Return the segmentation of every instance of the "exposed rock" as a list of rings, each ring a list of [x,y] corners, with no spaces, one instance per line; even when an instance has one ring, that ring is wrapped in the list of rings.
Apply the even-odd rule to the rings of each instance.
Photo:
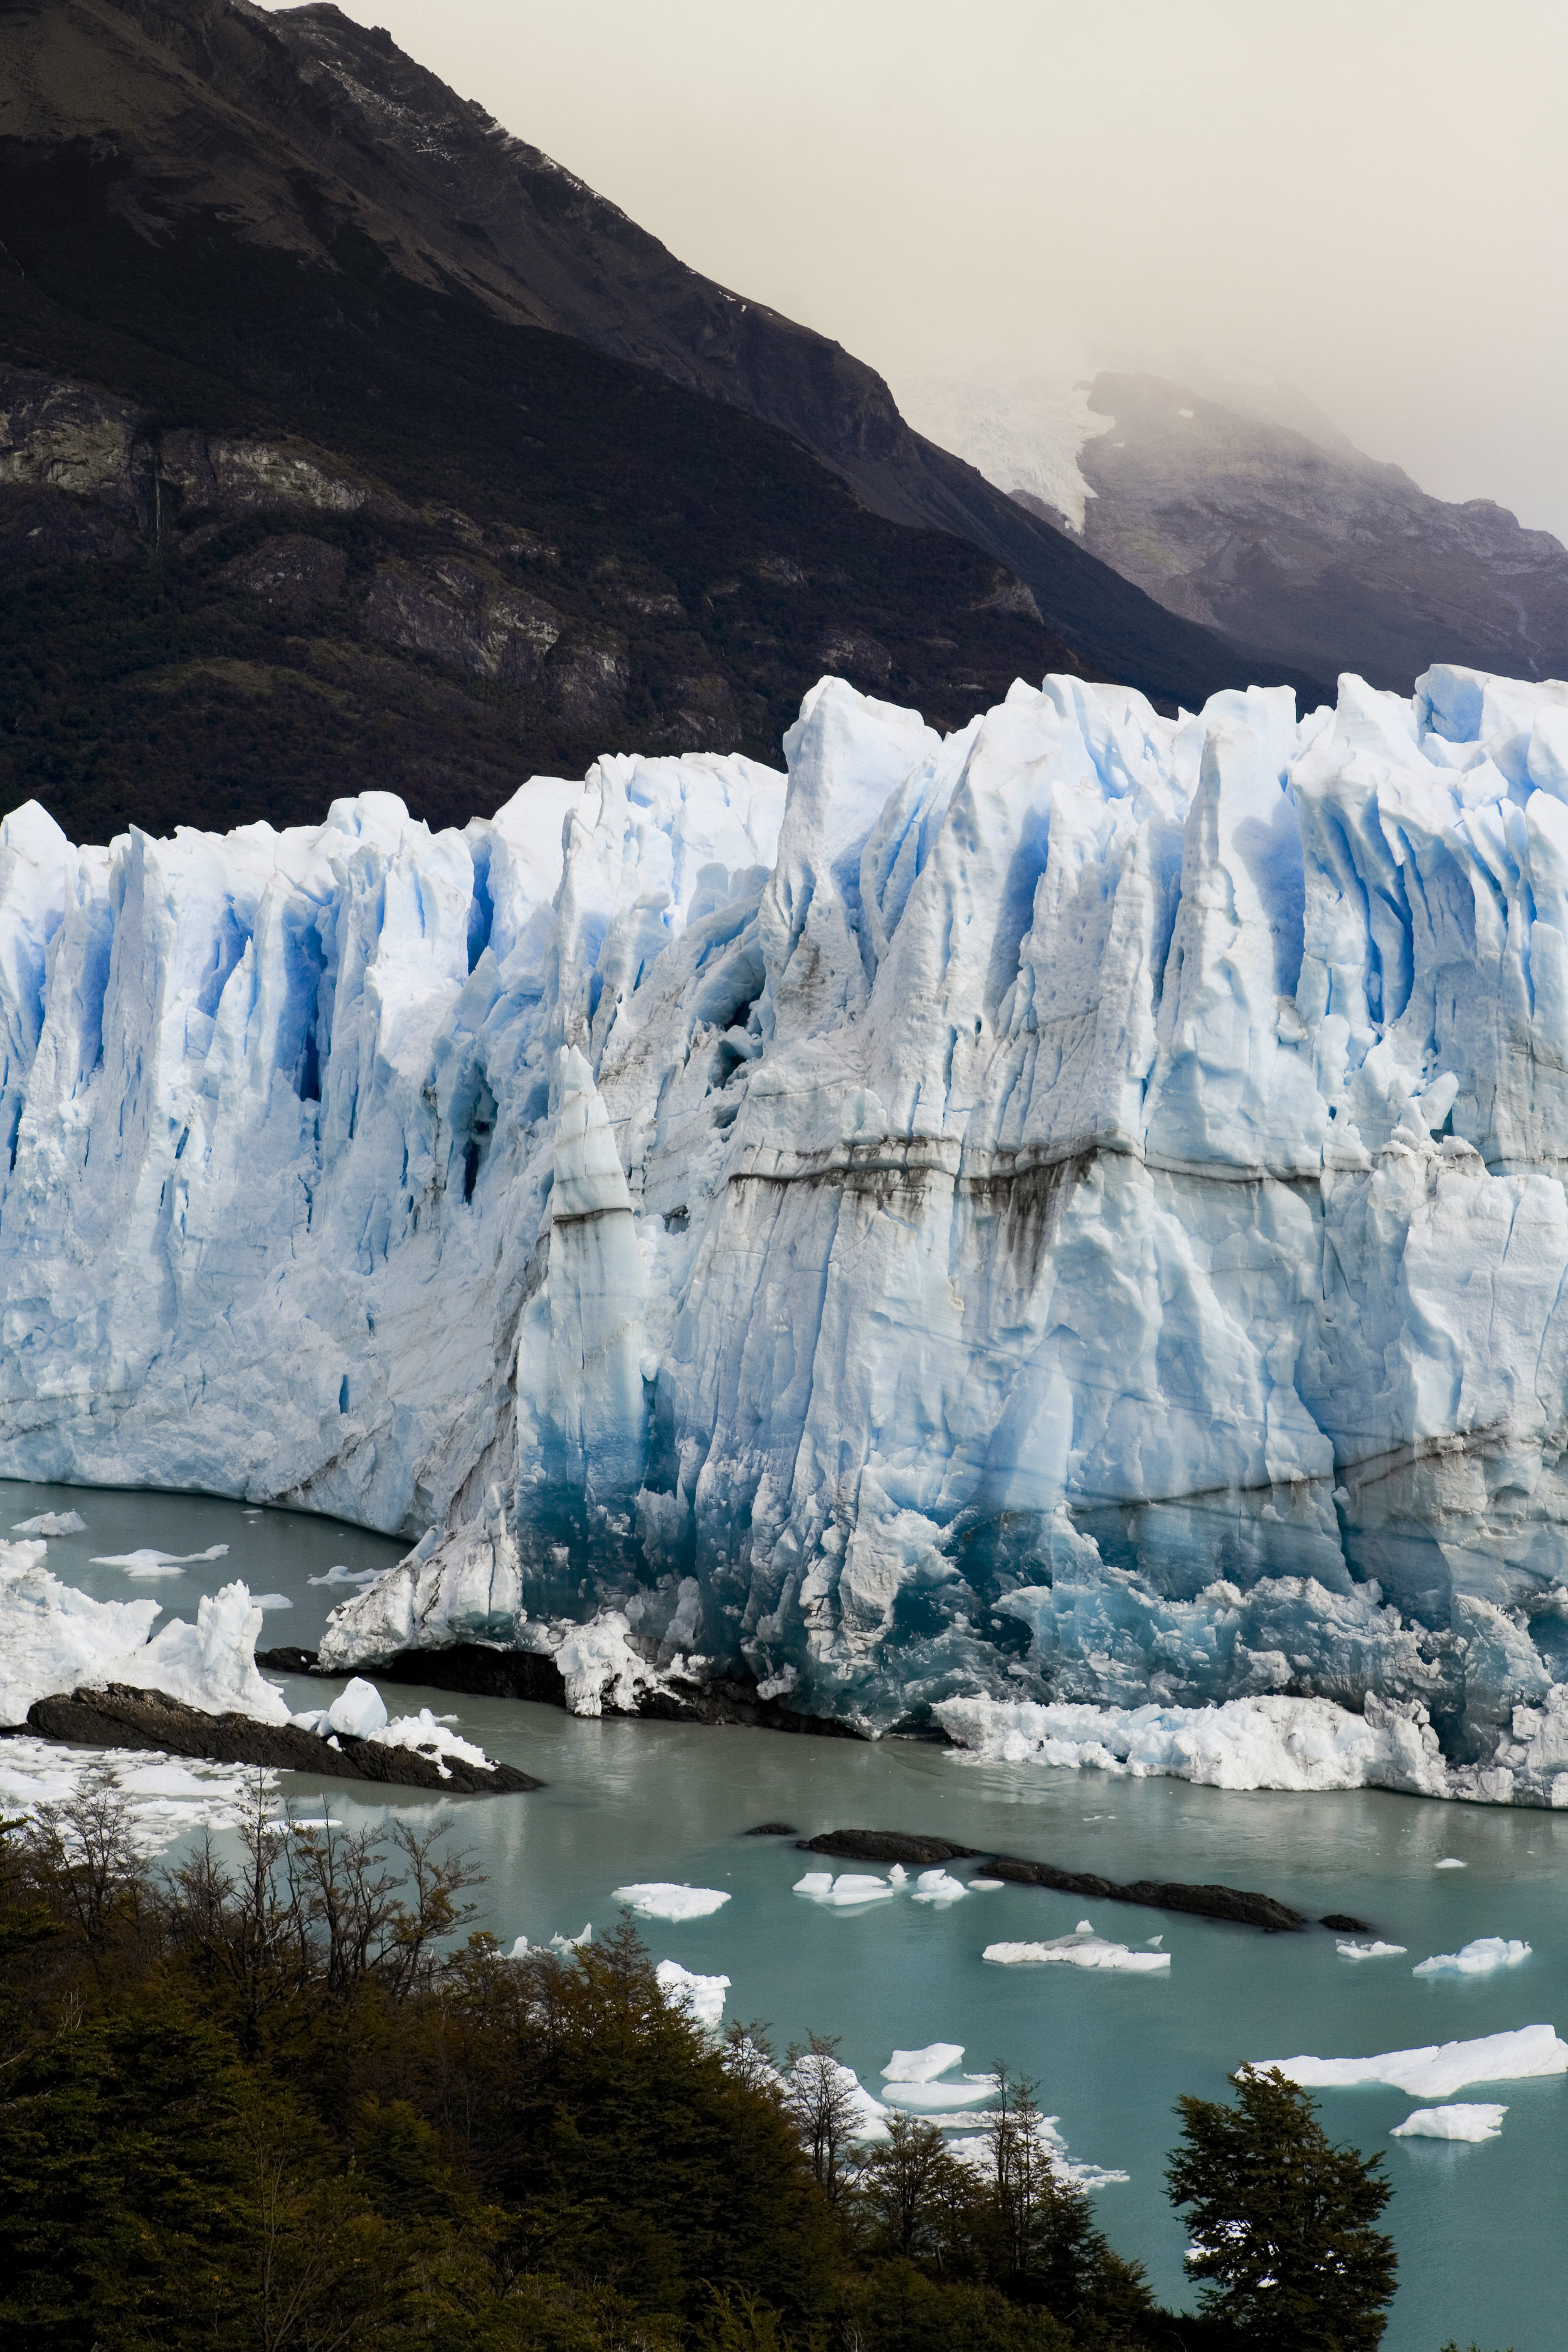
[[[374,574],[363,614],[366,634],[385,644],[427,654],[471,675],[500,679],[514,686],[531,685],[561,633],[560,616],[543,601],[518,589],[489,580],[470,566],[449,558],[435,564],[435,578],[384,567]]]
[[[880,641],[867,632],[844,629],[829,630],[819,645],[819,658],[826,671],[840,673],[855,680],[868,679],[879,685],[887,684],[891,669],[891,654]]]
[[[41,568],[73,560],[120,561],[134,553],[136,541],[110,515],[100,509],[53,488],[0,489],[0,566],[9,571]]]
[[[112,1683],[102,1689],[85,1687],[37,1700],[27,1713],[27,1728],[52,1740],[102,1748],[161,1750],[169,1754],[453,1793],[492,1794],[522,1792],[543,1783],[513,1767],[500,1762],[486,1769],[448,1755],[442,1770],[432,1755],[343,1735],[330,1741],[293,1725],[267,1725],[245,1714],[205,1715],[162,1694]]]
[[[1322,1915],[1321,1923],[1323,1927],[1339,1933],[1350,1933],[1367,1934],[1373,1932],[1369,1924],[1351,1915],[1337,1914]]]
[[[793,1825],[777,1822],[765,1822],[749,1829],[742,1834],[755,1837],[773,1836],[794,1836],[795,1832]]]
[[[558,666],[554,681],[556,697],[566,723],[577,729],[611,726],[620,719],[631,673],[625,654],[618,646],[589,646],[577,648]]]
[[[931,1867],[954,1860],[975,1858],[978,1849],[939,1837],[883,1831],[843,1830],[800,1841],[801,1850],[839,1858]]]
[[[1094,1874],[1063,1871],[1049,1864],[998,1855],[986,1861],[987,1874],[1018,1884],[1034,1885],[1089,1899],[1118,1901],[1258,1927],[1268,1933],[1300,1930],[1306,1923],[1301,1914],[1265,1895],[1216,1885],[1194,1885],[1148,1881],[1120,1884]]]
[[[222,566],[219,576],[266,602],[279,605],[292,617],[307,620],[341,593],[348,567],[345,551],[321,540],[299,533],[270,536],[259,545]]]

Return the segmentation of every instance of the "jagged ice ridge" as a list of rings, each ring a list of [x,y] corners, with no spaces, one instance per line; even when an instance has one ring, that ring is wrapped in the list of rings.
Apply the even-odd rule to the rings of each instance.
[[[1249,688],[1169,721],[1130,691],[1048,677],[946,738],[826,679],[787,739],[788,779],[739,758],[602,759],[583,785],[538,779],[490,821],[433,836],[385,794],[334,803],[324,826],[74,848],[32,803],[0,826],[0,1471],[19,1476],[201,1488],[322,1509],[421,1539],[405,1564],[336,1611],[323,1654],[344,1671],[414,1644],[472,1639],[554,1651],[574,1705],[628,1706],[659,1673],[747,1668],[768,1695],[879,1727],[931,1706],[969,1744],[1134,1769],[1568,1803],[1568,690],[1435,667],[1407,700],[1342,679],[1337,708],[1298,719],[1288,690]]]

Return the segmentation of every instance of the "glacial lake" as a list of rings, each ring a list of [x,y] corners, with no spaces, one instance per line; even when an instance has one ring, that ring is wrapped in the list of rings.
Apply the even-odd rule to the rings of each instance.
[[[1117,2249],[1143,2261],[1161,2296],[1184,2302],[1183,2231],[1163,2193],[1179,2093],[1225,2096],[1226,2070],[1246,2058],[1360,2055],[1547,2022],[1568,2034],[1568,1814],[1448,1805],[1369,1791],[1310,1797],[973,1763],[919,1741],[856,1742],[567,1716],[556,1709],[387,1685],[395,1713],[428,1705],[492,1752],[548,1783],[529,1796],[365,1803],[345,1785],[283,1775],[282,1794],[300,1811],[353,1824],[443,1808],[487,1874],[480,1917],[505,1942],[613,1927],[616,1885],[663,1878],[721,1890],[731,1898],[714,1915],[684,1924],[641,1923],[651,1952],[732,1979],[726,2017],[766,2021],[775,2046],[826,2032],[873,2091],[893,2048],[960,2042],[975,2073],[999,2061],[1035,2077],[1074,2159],[1130,2173],[1095,2195],[1098,2218]],[[1478,2146],[1387,2137],[1426,2099],[1375,2086],[1315,2094],[1331,2134],[1385,2152],[1402,2279],[1385,2343],[1389,2352],[1436,2352],[1446,2338],[1520,2352],[1558,2352],[1568,2295],[1568,2076],[1461,2090],[1455,2098],[1506,2104],[1501,2138]],[[78,1509],[88,1532],[49,1541],[51,1572],[101,1599],[154,1595],[168,1613],[193,1617],[199,1596],[237,1576],[294,1604],[267,1613],[263,1642],[314,1647],[331,1605],[351,1590],[310,1580],[390,1566],[404,1546],[331,1521],[208,1498],[0,1483],[0,1534],[37,1511]],[[923,1831],[1111,1876],[1215,1880],[1269,1892],[1309,1914],[1352,1912],[1407,1954],[1357,1965],[1340,1958],[1328,1930],[1268,1937],[1248,1929],[1009,1885],[942,1907],[901,1896],[858,1910],[827,1910],[791,1894],[803,1871],[829,1865],[745,1830],[773,1819],[805,1834],[845,1825]],[[1087,1915],[1099,1933],[1137,1948],[1158,1933],[1173,1961],[1167,1977],[985,1965],[985,1943],[1063,1935]],[[1485,1978],[1414,1978],[1415,1962],[1490,1935],[1527,1939],[1531,1958]],[[93,1553],[197,1553],[222,1542],[228,1555],[148,1582],[90,1562]],[[302,1680],[287,1684],[293,1706],[318,1705],[340,1685]]]

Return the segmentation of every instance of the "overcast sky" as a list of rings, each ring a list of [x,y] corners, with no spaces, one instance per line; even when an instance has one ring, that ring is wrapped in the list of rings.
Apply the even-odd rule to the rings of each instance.
[[[1438,496],[1491,496],[1568,540],[1568,299],[1562,266],[1568,205],[1568,9],[1555,0],[348,0],[347,14],[385,26],[407,51],[619,205],[695,268],[827,333],[888,373],[1183,362],[1280,377],[1297,386],[1374,456],[1397,460]]]

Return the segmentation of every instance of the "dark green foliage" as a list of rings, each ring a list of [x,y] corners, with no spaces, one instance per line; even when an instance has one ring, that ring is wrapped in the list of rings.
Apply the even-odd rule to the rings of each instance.
[[[1379,2175],[1382,2159],[1331,2143],[1317,2121],[1313,2101],[1278,2072],[1243,2068],[1231,2077],[1238,2096],[1234,2106],[1186,2096],[1180,2103],[1184,2137],[1168,2169],[1171,2197],[1186,2213],[1198,2252],[1189,2260],[1191,2273],[1205,2284],[1203,2308],[1229,2325],[1239,2341],[1282,2352],[1373,2352],[1382,2340],[1397,2270],[1393,2242],[1373,2227],[1393,2191]]]
[[[0,2343],[41,2352],[373,2352],[408,2342],[438,2352],[1205,2352],[1247,2344],[1371,2352],[1382,2329],[1373,2219],[1387,2191],[1351,2153],[1331,2149],[1289,2087],[1238,2076],[1239,2110],[1188,2102],[1177,2189],[1207,2198],[1208,2228],[1237,2194],[1293,2217],[1282,2244],[1289,2301],[1221,2293],[1217,2317],[1173,2318],[1096,2229],[1087,2197],[1059,2178],[1031,2087],[1004,2076],[983,2166],[957,2162],[930,2125],[896,2116],[884,2144],[854,2144],[835,2108],[833,2045],[818,2042],[782,2083],[755,2025],[718,2044],[667,2003],[631,1927],[564,1964],[549,1955],[510,1960],[482,1931],[458,1946],[472,1872],[427,1836],[291,1831],[258,1801],[233,1865],[205,1848],[163,1874],[137,1858],[113,1770],[99,1769],[73,1801],[0,1832],[0,1993],[8,2006],[0,2088]]]

